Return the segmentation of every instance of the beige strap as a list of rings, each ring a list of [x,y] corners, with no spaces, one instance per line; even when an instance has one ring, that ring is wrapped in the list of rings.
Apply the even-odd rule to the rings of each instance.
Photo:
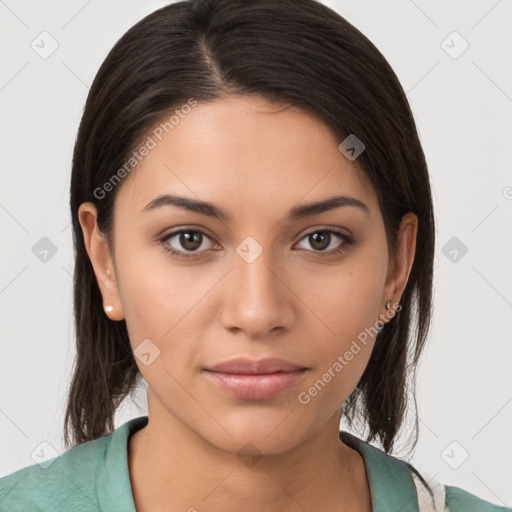
[[[433,477],[427,477],[423,476],[432,490],[434,495],[433,498],[428,490],[418,476],[412,472],[411,473],[417,492],[419,511],[422,512],[449,512],[449,510],[445,503],[445,486]]]

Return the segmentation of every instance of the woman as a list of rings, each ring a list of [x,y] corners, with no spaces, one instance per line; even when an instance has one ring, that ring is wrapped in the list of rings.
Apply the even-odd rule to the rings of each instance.
[[[408,102],[394,72],[371,42],[338,14],[313,0],[257,1],[217,0],[179,2],[155,11],[129,30],[108,54],[90,90],[75,146],[71,184],[71,208],[76,256],[74,285],[77,356],[66,414],[65,433],[69,450],[55,459],[23,469],[0,480],[1,510],[216,511],[320,510],[361,512],[435,510],[506,511],[459,488],[426,481],[413,466],[390,455],[405,415],[409,370],[416,368],[430,325],[435,226],[427,167]],[[114,431],[113,417],[120,402],[144,381],[148,383],[148,415],[131,420]],[[342,418],[368,428],[366,441],[338,428]]]

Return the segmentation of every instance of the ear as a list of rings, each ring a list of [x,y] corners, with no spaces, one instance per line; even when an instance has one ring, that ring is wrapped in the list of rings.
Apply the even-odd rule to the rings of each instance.
[[[386,301],[391,299],[391,310],[396,309],[394,304],[398,304],[406,286],[413,263],[415,254],[418,223],[418,218],[414,213],[410,212],[403,216],[401,222],[397,236],[397,250],[396,259],[390,262],[382,302],[382,310],[386,312],[385,305]],[[384,318],[389,319],[389,310]]]
[[[116,279],[113,262],[106,238],[100,231],[97,225],[97,209],[93,202],[84,202],[79,206],[78,217],[83,233],[85,246],[90,260],[92,264],[103,299],[103,306],[114,306],[111,312],[104,311],[110,319],[118,321],[124,319],[124,315],[121,304],[119,291]]]

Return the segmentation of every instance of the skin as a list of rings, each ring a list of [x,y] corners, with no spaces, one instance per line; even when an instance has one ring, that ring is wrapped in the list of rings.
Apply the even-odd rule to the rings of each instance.
[[[368,362],[374,342],[372,337],[343,369],[307,404],[300,404],[297,394],[308,389],[351,345],[360,333],[383,318],[387,299],[396,306],[404,290],[414,258],[418,218],[411,212],[401,219],[397,261],[389,258],[383,221],[373,187],[360,170],[337,149],[341,140],[319,120],[298,108],[285,108],[258,97],[235,96],[197,105],[144,158],[120,186],[115,204],[114,249],[111,253],[96,224],[95,204],[83,203],[78,212],[87,248],[105,304],[112,304],[111,321],[126,320],[133,350],[146,338],[161,352],[148,366],[135,359],[148,385],[148,425],[129,439],[129,469],[135,504],[139,511],[159,510],[258,511],[332,510],[371,511],[371,497],[362,456],[338,440],[341,405],[355,387]],[[237,356],[285,358],[309,369],[298,383],[270,400],[242,400],[227,393],[207,380],[202,368]],[[227,223],[171,205],[141,213],[149,202],[164,192],[212,202],[232,214],[234,221]],[[294,205],[326,199],[336,192],[363,200],[370,213],[349,205],[290,222],[285,216]],[[198,252],[182,244],[178,235],[162,243],[158,240],[182,227],[205,232]],[[353,236],[355,244],[349,245],[335,235],[320,248],[309,235],[328,227]],[[264,251],[250,264],[235,251],[247,236],[253,237]],[[163,250],[166,243],[176,250],[197,256],[180,260]],[[236,455],[244,446],[243,453],[257,457],[249,464]],[[328,256],[337,247],[345,247],[340,254]]]

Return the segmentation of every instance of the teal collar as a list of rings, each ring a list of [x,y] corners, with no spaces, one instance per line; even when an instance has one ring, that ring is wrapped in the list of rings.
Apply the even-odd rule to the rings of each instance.
[[[141,416],[128,421],[112,432],[110,443],[108,443],[104,463],[101,467],[97,479],[97,492],[101,510],[107,510],[110,512],[137,512],[135,507],[129,473],[128,462],[128,442],[131,435],[147,425],[148,421],[148,416]],[[117,489],[114,494],[111,489]]]
[[[373,512],[419,512],[416,489],[407,463],[387,454],[379,449],[346,431],[340,431],[339,437],[343,443],[359,452],[365,463],[370,488]]]
[[[365,463],[371,494],[373,512],[419,512],[415,488],[408,465],[403,461],[387,454],[350,433],[345,431],[340,431],[339,437],[342,442],[360,453]],[[130,436],[140,429],[146,426],[148,422],[148,416],[141,416],[128,421],[113,432],[105,454],[105,462],[97,476],[97,489],[99,502],[102,510],[108,510],[112,512],[136,512],[128,469],[128,443]],[[116,494],[112,494],[111,489],[117,489]]]

